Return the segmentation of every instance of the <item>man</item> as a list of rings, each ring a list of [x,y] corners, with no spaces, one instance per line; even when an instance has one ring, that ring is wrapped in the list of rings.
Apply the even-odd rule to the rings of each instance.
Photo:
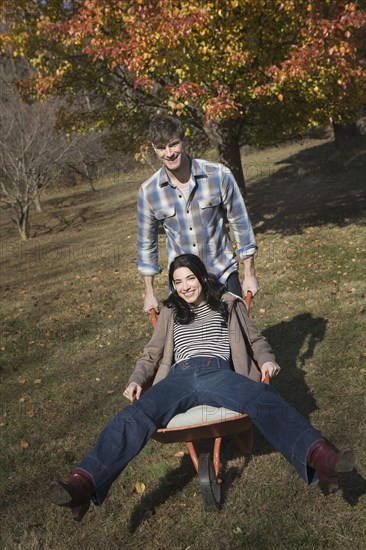
[[[175,257],[183,253],[192,253],[198,255],[206,265],[209,271],[215,274],[231,293],[245,296],[249,290],[254,296],[260,288],[255,274],[254,255],[257,248],[254,235],[242,195],[230,170],[221,164],[191,158],[187,153],[187,146],[184,130],[179,119],[169,116],[157,116],[152,122],[150,128],[150,136],[153,148],[164,166],[141,185],[138,196],[138,269],[144,280],[145,293],[144,311],[149,312],[152,308],[159,310],[153,287],[154,277],[162,271],[158,263],[158,227],[162,224],[166,237],[168,266]],[[239,280],[237,255],[244,265],[244,279],[241,287]],[[236,243],[236,254],[226,225],[226,221],[230,224]]]

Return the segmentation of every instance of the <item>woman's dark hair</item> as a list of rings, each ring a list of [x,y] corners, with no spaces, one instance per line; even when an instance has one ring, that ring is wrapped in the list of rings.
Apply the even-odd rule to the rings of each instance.
[[[203,292],[208,305],[213,310],[221,314],[226,322],[228,319],[228,308],[226,303],[220,300],[225,291],[225,287],[218,281],[217,277],[210,273],[208,273],[204,264],[199,257],[193,254],[183,254],[176,257],[170,265],[169,270],[169,282],[172,289],[173,287],[173,273],[179,268],[184,267],[190,269],[197,278],[202,287]],[[195,316],[194,309],[183,299],[177,293],[175,289],[164,302],[164,305],[173,309],[175,321],[181,324],[189,324],[194,320]]]

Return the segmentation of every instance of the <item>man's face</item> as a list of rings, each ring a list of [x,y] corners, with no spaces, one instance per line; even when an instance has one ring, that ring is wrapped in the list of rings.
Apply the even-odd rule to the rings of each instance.
[[[187,155],[186,151],[185,142],[178,138],[173,138],[166,144],[152,145],[158,157],[169,171],[174,172],[179,170],[181,166]]]

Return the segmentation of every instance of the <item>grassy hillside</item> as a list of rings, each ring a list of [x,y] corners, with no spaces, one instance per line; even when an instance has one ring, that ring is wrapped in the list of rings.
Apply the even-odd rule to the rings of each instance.
[[[354,446],[357,470],[343,479],[341,491],[326,496],[319,488],[308,488],[295,472],[258,434],[254,453],[245,459],[228,440],[223,446],[222,463],[226,501],[220,514],[204,513],[198,480],[188,455],[176,456],[182,445],[160,445],[152,440],[115,483],[103,507],[92,508],[81,524],[74,524],[68,511],[51,506],[45,497],[48,482],[67,475],[93,443],[104,423],[125,403],[122,393],[133,366],[151,332],[150,318],[142,313],[142,284],[136,270],[136,193],[148,171],[117,175],[97,183],[98,193],[91,193],[88,187],[55,192],[46,197],[44,214],[33,214],[32,240],[22,244],[5,212],[1,215],[2,355],[1,382],[1,547],[7,549],[113,549],[236,550],[364,549],[366,534],[366,417],[365,276],[365,149],[348,156],[337,153],[327,140],[313,140],[249,153],[244,160],[249,192],[248,204],[260,248],[256,262],[262,290],[253,303],[252,316],[273,346],[283,370],[274,385],[335,444]],[[158,296],[164,298],[166,290],[166,270],[157,280]],[[138,480],[147,487],[142,495],[134,490]],[[164,239],[161,235],[161,263],[165,268]]]

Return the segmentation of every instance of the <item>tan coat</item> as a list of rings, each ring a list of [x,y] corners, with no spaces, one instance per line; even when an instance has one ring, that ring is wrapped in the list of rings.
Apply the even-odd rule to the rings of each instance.
[[[229,310],[228,330],[231,353],[231,360],[235,371],[259,382],[261,376],[259,369],[265,362],[270,361],[275,362],[275,357],[269,344],[265,338],[250,319],[244,302],[236,296],[228,292],[223,295],[222,300],[228,304]],[[164,307],[159,314],[157,324],[151,339],[144,349],[142,357],[137,361],[135,369],[127,383],[135,382],[141,386],[151,383],[157,383],[167,375],[174,361],[173,338],[173,329],[174,325],[173,312],[171,308]]]

